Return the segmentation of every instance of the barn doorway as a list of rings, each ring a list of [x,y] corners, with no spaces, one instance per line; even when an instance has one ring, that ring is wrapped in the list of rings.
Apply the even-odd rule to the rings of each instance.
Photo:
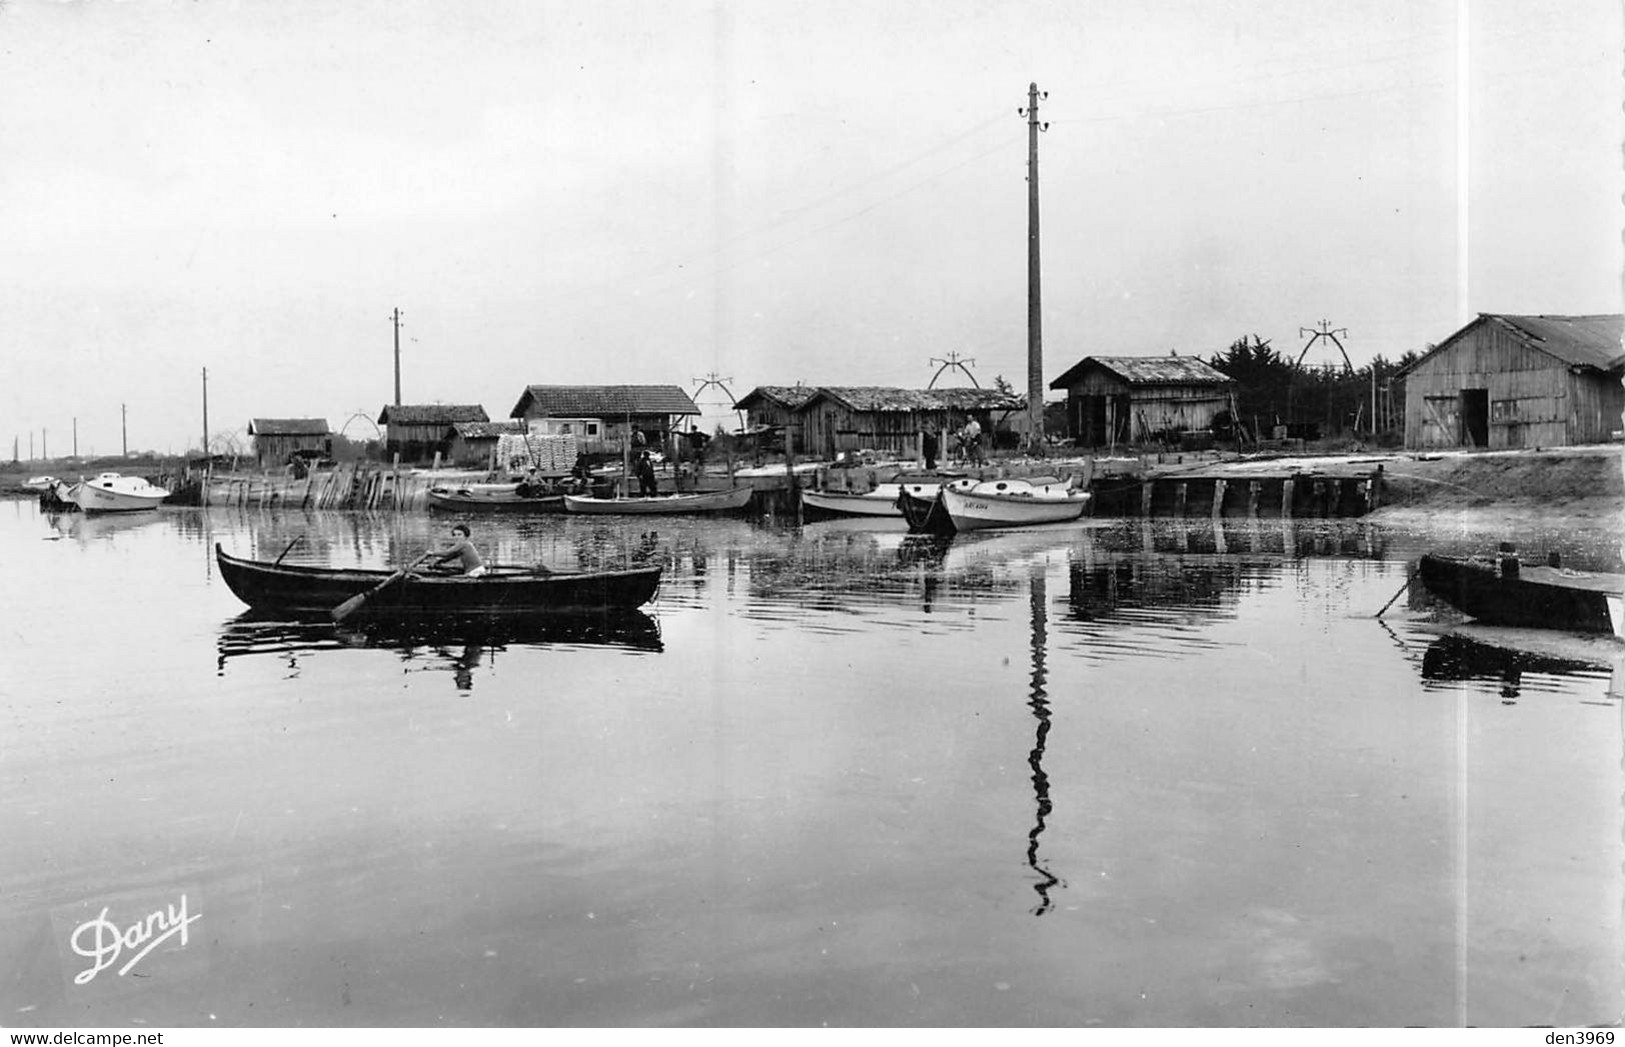
[[[1487,447],[1489,432],[1489,401],[1487,389],[1463,389],[1460,394],[1461,400],[1462,444],[1476,447]]]

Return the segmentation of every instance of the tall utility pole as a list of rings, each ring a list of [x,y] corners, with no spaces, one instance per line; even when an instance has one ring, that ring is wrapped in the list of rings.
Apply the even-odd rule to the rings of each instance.
[[[74,415],[72,422],[72,435],[73,457],[78,458],[77,437],[77,417]]]
[[[394,406],[401,406],[400,338],[400,310],[396,307],[393,311],[394,343]]]
[[[208,448],[209,444],[207,377],[207,367],[202,367],[202,410],[203,432],[203,457],[207,460],[209,456]]]
[[[127,429],[127,405],[121,403],[121,437],[122,453],[124,457],[128,458]]]
[[[1043,408],[1044,391],[1042,365],[1039,204],[1038,133],[1049,125],[1038,120],[1039,99],[1047,99],[1047,92],[1040,92],[1035,82],[1030,84],[1028,106],[1017,112],[1027,118],[1029,134],[1029,241],[1028,264],[1028,386],[1029,448],[1042,448],[1044,439]]]

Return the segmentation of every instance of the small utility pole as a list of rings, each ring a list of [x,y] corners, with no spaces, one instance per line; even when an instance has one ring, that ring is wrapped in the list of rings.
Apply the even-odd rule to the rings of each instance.
[[[77,435],[77,417],[74,416],[72,422],[72,437],[73,457],[78,458]]]
[[[127,429],[127,405],[121,403],[121,436],[122,452],[124,457],[128,458]]]
[[[1038,118],[1039,99],[1047,99],[1047,92],[1040,92],[1035,82],[1029,85],[1028,107],[1017,112],[1027,118],[1029,134],[1029,241],[1028,264],[1028,385],[1029,449],[1042,448],[1044,436],[1043,409],[1044,391],[1042,365],[1040,264],[1038,135],[1041,130],[1047,130],[1048,124],[1041,124]]]
[[[41,459],[49,459],[48,448],[48,442],[47,437],[48,431],[46,427],[42,427],[41,436]]]
[[[400,311],[397,306],[393,311],[394,343],[394,406],[401,407],[400,335]]]
[[[202,367],[202,410],[203,432],[203,443],[202,452],[205,459],[209,458],[209,434],[207,380],[207,367]]]

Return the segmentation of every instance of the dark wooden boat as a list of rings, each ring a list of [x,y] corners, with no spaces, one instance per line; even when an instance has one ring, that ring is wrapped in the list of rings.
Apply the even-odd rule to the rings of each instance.
[[[498,512],[533,513],[565,513],[563,490],[557,490],[551,493],[533,493],[524,483],[502,484],[469,484],[431,487],[426,494],[429,509],[485,513]]]
[[[956,528],[941,500],[940,491],[933,490],[931,498],[922,497],[910,491],[908,486],[904,485],[899,493],[897,504],[908,524],[910,533],[943,536],[956,534]]]
[[[652,599],[659,586],[662,568],[651,566],[625,570],[584,573],[540,573],[528,568],[493,567],[483,576],[412,574],[368,599],[359,613],[370,618],[437,617],[468,615],[517,616],[560,613],[577,614],[638,607]],[[217,543],[216,552],[222,577],[235,595],[253,609],[294,614],[325,615],[349,599],[372,590],[396,572],[385,570],[332,568],[262,562],[230,556]]]
[[[1523,566],[1514,553],[1505,550],[1496,558],[1423,555],[1418,573],[1427,591],[1472,618],[1488,624],[1569,630],[1625,636],[1625,575],[1574,571],[1555,566]]]

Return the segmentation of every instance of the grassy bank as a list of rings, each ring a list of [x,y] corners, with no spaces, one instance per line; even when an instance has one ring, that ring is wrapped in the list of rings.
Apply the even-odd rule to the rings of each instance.
[[[1567,517],[1618,516],[1625,508],[1625,457],[1619,447],[1419,456],[1398,456],[1384,464],[1384,507],[1378,517],[1492,508],[1536,515]]]

